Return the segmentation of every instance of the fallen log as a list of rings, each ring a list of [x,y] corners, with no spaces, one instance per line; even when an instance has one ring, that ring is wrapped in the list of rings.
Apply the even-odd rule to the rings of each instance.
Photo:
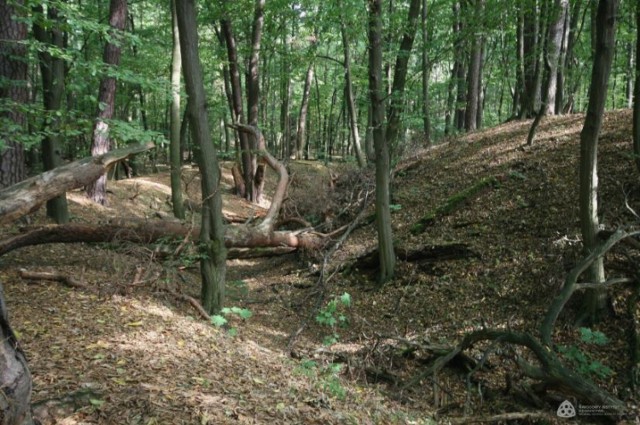
[[[155,220],[127,223],[129,224],[111,223],[97,225],[93,224],[78,224],[50,225],[29,229],[22,233],[0,241],[0,256],[22,247],[53,243],[71,243],[128,242],[150,244],[166,238],[187,238],[197,243],[199,237],[200,229],[177,222]],[[286,247],[300,249],[319,249],[323,244],[325,239],[314,233],[300,233],[288,231],[261,232],[253,226],[230,226],[226,228],[225,245],[229,248],[274,247]]]
[[[135,154],[152,149],[155,145],[150,142],[145,144],[132,146],[111,151],[101,156],[85,158],[54,169],[28,179],[0,191],[0,225],[10,223],[19,218],[34,211],[48,200],[68,191],[77,188],[87,185],[108,171],[112,165]]]

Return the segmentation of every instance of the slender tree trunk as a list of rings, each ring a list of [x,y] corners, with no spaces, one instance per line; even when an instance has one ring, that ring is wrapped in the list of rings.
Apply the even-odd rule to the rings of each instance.
[[[115,107],[116,79],[112,76],[105,75],[101,80],[98,99],[97,117],[93,127],[93,135],[91,149],[92,156],[97,156],[105,153],[110,150],[109,141],[109,125],[107,121],[113,118]],[[113,39],[121,39],[125,27],[127,11],[127,0],[111,0],[109,24],[111,28],[110,34]],[[107,202],[106,191],[106,182],[107,178],[106,174],[87,187],[87,195],[91,200],[105,206]],[[118,43],[107,42],[104,49],[103,60],[108,67],[118,67],[122,50]]]
[[[344,58],[345,86],[346,101],[348,109],[351,132],[353,140],[355,154],[359,167],[364,168],[366,165],[366,161],[364,153],[362,151],[358,126],[358,122],[354,96],[351,72],[351,59],[348,34],[344,22],[341,22],[341,30]]]
[[[220,171],[216,152],[211,138],[202,73],[198,52],[198,42],[195,0],[183,0],[175,2],[180,36],[181,54],[186,88],[189,99],[189,117],[194,143],[198,144],[200,151],[198,156],[201,179],[203,206],[200,239],[200,245],[203,252],[201,259],[201,268],[202,282],[201,301],[204,309],[210,314],[218,313],[223,305],[226,268],[226,251],[224,239],[225,230],[222,218],[222,202],[220,190]]]
[[[566,17],[569,0],[555,0],[554,5],[550,13],[549,25],[546,45],[545,64],[546,73],[542,97],[545,105],[545,115],[552,115],[556,113],[556,97],[558,86],[558,71],[562,50],[563,41],[565,30]]]
[[[626,107],[630,109],[633,108],[633,102],[634,80],[634,48],[630,41],[627,45],[627,65],[626,86],[625,91],[626,103]]]
[[[514,117],[520,116],[523,107],[522,100],[525,96],[525,67],[524,36],[524,9],[522,1],[520,1],[516,3],[517,5],[517,14],[516,41],[516,56],[517,60],[516,67],[516,83],[513,95],[513,106],[512,113]]]
[[[384,91],[382,71],[382,0],[368,0],[369,12],[369,87],[372,109],[372,123],[376,160],[376,201],[375,205],[380,269],[378,280],[379,284],[384,284],[394,276],[396,258],[393,245],[393,238],[391,224],[389,184],[390,163],[389,156],[389,146],[386,139],[384,126],[385,116]]]
[[[7,0],[0,0],[0,80],[4,80],[0,87],[0,100],[7,101],[6,112],[0,112],[0,122],[5,120],[18,127],[23,127],[27,124],[25,117],[17,105],[28,103],[27,77],[27,48],[23,42],[27,35],[27,25],[18,17],[16,9],[24,8],[24,0],[13,1]],[[16,132],[5,132],[5,128],[10,126],[1,125],[0,130],[0,135],[4,140],[4,146],[0,152],[0,189],[10,186],[21,181],[25,178],[25,154],[23,145],[16,138]]]
[[[599,230],[599,223],[597,201],[598,184],[597,167],[597,153],[598,139],[602,124],[607,95],[607,89],[611,69],[615,39],[616,16],[619,0],[600,0],[598,5],[595,30],[596,34],[596,48],[589,92],[589,102],[583,128],[580,137],[581,144],[580,153],[580,187],[579,191],[580,207],[580,220],[583,239],[583,248],[585,256],[592,252],[596,247],[598,243],[597,235]],[[582,315],[589,322],[596,321],[606,309],[606,288],[588,290],[583,304]],[[592,264],[588,271],[587,282],[598,284],[605,282],[605,274],[602,256]]]
[[[635,77],[633,109],[633,150],[636,166],[640,173],[640,2],[636,2],[636,52],[635,73]]]
[[[314,72],[314,65],[312,62],[308,67],[306,74],[305,82],[298,120],[298,127],[296,137],[296,157],[300,158],[305,151],[306,139],[306,128],[308,113],[311,88]]]
[[[247,87],[248,124],[254,127],[258,127],[260,96],[259,63],[262,33],[262,29],[264,24],[264,10],[265,0],[256,0],[255,5],[251,39],[251,51],[249,59],[249,64],[246,75]],[[249,198],[253,202],[260,202],[262,195],[262,190],[264,183],[265,164],[258,164],[255,152],[257,148],[258,141],[250,138],[249,143],[251,151],[250,156],[251,164],[249,173],[252,179],[245,181]]]
[[[242,95],[242,85],[240,77],[239,65],[236,42],[230,18],[226,17],[221,22],[221,27],[225,41],[229,66],[230,81],[234,112],[233,116],[239,123],[244,123],[246,119],[244,115],[244,111]],[[245,185],[249,182],[253,182],[252,165],[252,158],[249,137],[245,132],[237,132],[237,137],[239,141],[243,175]],[[244,196],[250,200],[251,194],[247,191],[245,186]]]
[[[523,39],[524,43],[523,47],[524,59],[524,92],[522,97],[521,118],[529,118],[534,116],[536,110],[536,102],[539,90],[538,83],[539,66],[538,65],[539,52],[538,39],[539,25],[537,0],[521,0],[521,6],[524,11],[524,35]]]
[[[549,26],[544,48],[545,54],[545,71],[544,84],[542,90],[542,102],[539,110],[530,128],[527,140],[527,145],[532,145],[535,135],[536,130],[543,116],[555,113],[555,99],[557,87],[557,74],[558,63],[562,40],[563,27],[565,20],[565,15],[568,4],[568,0],[554,0],[553,8],[549,12]]]
[[[61,108],[64,92],[65,70],[64,61],[60,58],[52,56],[48,50],[42,50],[39,54],[40,71],[42,80],[44,108],[48,116],[45,122],[45,135],[41,143],[43,165],[45,171],[51,170],[62,164],[60,136],[60,118],[57,114]],[[59,26],[58,10],[52,5],[48,5],[48,18],[54,23],[50,31],[46,29],[36,21],[34,21],[33,30],[35,38],[40,42],[62,50],[64,46],[64,35]],[[68,223],[69,217],[66,195],[64,194],[47,201],[47,216],[53,219],[59,224]],[[39,5],[34,8],[34,12],[43,18],[43,6]]]
[[[476,29],[476,34],[472,43],[471,48],[468,72],[467,73],[467,86],[466,103],[464,127],[466,131],[472,131],[476,129],[478,108],[481,90],[480,78],[480,74],[482,58],[482,35],[478,33],[482,30]],[[481,17],[483,13],[484,5],[483,0],[475,0],[475,19],[482,21]]]
[[[408,70],[408,65],[420,15],[421,0],[411,0],[409,7],[408,17],[403,36],[396,58],[391,95],[391,99],[387,116],[387,122],[385,140],[393,152],[396,148],[400,131],[401,116],[404,108],[404,102],[403,98]]]
[[[453,32],[455,36],[453,77],[455,82],[456,93],[454,121],[456,130],[464,130],[464,123],[465,111],[464,107],[466,100],[466,86],[464,66],[464,61],[465,41],[463,37],[463,30],[464,14],[466,2],[461,2],[457,0],[453,2],[454,24]]]
[[[181,61],[179,32],[175,10],[175,4],[176,0],[171,0],[172,14],[172,22],[173,44],[171,74],[171,79],[172,99],[170,109],[170,154],[171,176],[171,192],[173,211],[175,217],[179,219],[185,219],[185,214],[182,197],[181,176],[181,170],[182,162],[180,145],[180,131],[181,113],[180,115]]]
[[[422,61],[422,103],[423,127],[425,143],[426,147],[431,146],[431,129],[429,100],[429,82],[431,71],[431,64],[429,60],[429,53],[428,53],[430,38],[428,27],[428,4],[427,0],[422,0],[421,22],[422,40],[422,53],[421,57]]]
[[[572,9],[567,6],[565,12],[565,19],[563,25],[562,38],[559,58],[557,70],[557,85],[554,110],[555,114],[562,114],[563,112],[566,73],[567,65],[567,56],[570,34],[572,24],[571,24],[573,17],[571,14]]]

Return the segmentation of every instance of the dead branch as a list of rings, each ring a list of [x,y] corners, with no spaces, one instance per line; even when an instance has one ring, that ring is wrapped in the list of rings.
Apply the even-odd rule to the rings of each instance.
[[[0,224],[6,224],[34,211],[48,200],[73,189],[87,185],[109,170],[112,165],[135,154],[140,153],[156,147],[150,142],[145,144],[132,146],[111,151],[101,156],[85,158],[54,169],[28,179],[0,191]]]
[[[256,127],[238,123],[228,125],[234,129],[252,134],[255,139],[258,143],[257,149],[259,154],[262,158],[274,171],[278,173],[279,177],[275,192],[272,198],[270,208],[261,223],[257,226],[261,232],[268,232],[273,231],[276,219],[280,211],[286,192],[289,180],[288,173],[285,166],[267,151],[264,137],[260,129]]]
[[[126,224],[118,223],[109,223],[101,225],[77,224],[53,225],[31,228],[22,233],[0,241],[0,256],[17,249],[28,246],[52,243],[92,243],[122,241],[146,244],[153,243],[166,238],[178,238],[182,239],[189,236],[191,241],[197,242],[201,230],[197,227],[192,228],[179,222],[153,220],[143,221],[132,220]],[[290,231],[280,231],[263,233],[256,228],[249,226],[230,226],[226,228],[225,243],[228,248],[285,247],[300,249],[316,249],[322,246],[324,239],[315,234]]]
[[[572,395],[588,404],[604,405],[611,406],[616,409],[622,414],[625,404],[620,400],[574,372],[564,367],[554,352],[539,342],[529,334],[508,331],[484,329],[467,334],[459,345],[447,354],[439,358],[427,369],[403,386],[404,390],[437,372],[463,351],[472,347],[477,343],[483,341],[493,341],[521,346],[529,349],[539,362],[540,366],[532,365],[521,358],[516,359],[518,366],[527,377],[542,381],[544,390],[549,389],[554,389],[566,394]]]
[[[196,311],[200,317],[207,321],[210,321],[210,316],[204,309],[200,303],[194,298],[190,296],[173,291],[166,290],[164,291],[180,300],[188,302]]]
[[[587,270],[596,259],[604,255],[615,246],[618,242],[635,236],[640,235],[640,231],[627,232],[625,229],[620,229],[615,232],[603,243],[597,246],[594,251],[577,264],[568,274],[561,292],[555,297],[545,317],[540,330],[543,343],[548,346],[551,346],[551,336],[556,320],[566,304],[576,290],[581,288],[577,284],[577,280],[583,272]]]
[[[93,290],[89,286],[80,281],[70,276],[68,276],[58,272],[41,272],[29,271],[25,269],[19,269],[18,271],[20,276],[24,279],[33,280],[43,280],[54,281],[62,283],[67,286],[71,288],[87,290]]]

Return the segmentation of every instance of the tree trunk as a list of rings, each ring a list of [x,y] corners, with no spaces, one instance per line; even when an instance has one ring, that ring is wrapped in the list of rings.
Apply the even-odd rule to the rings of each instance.
[[[453,31],[455,35],[454,56],[454,62],[452,75],[454,80],[456,94],[455,97],[455,112],[453,117],[455,127],[458,131],[464,129],[464,119],[465,113],[464,106],[466,99],[464,61],[464,50],[465,42],[463,36],[463,10],[466,3],[457,0],[453,2],[453,10],[454,18]]]
[[[480,77],[482,57],[482,36],[479,32],[483,29],[481,28],[476,31],[471,47],[469,66],[467,74],[467,89],[464,127],[466,131],[472,131],[476,129],[478,109],[480,99],[481,89]],[[484,8],[484,0],[475,0],[475,9],[474,13],[475,19],[482,20],[482,16]]]
[[[248,125],[258,127],[260,96],[259,59],[263,25],[264,23],[264,10],[265,0],[256,0],[255,5],[251,39],[251,51],[249,59],[249,65],[246,73],[247,88]],[[250,171],[251,179],[245,182],[250,201],[255,202],[260,202],[262,197],[262,189],[264,185],[264,175],[265,169],[263,164],[257,164],[257,158],[254,153],[257,148],[258,141],[250,138],[249,140],[251,161]]]
[[[524,11],[524,34],[523,39],[524,43],[523,47],[524,57],[524,92],[522,98],[522,106],[520,109],[520,118],[531,118],[535,114],[539,90],[538,77],[539,71],[539,49],[538,40],[539,24],[537,0],[521,0],[521,6]]]
[[[568,0],[554,0],[553,6],[549,13],[547,20],[549,24],[546,40],[544,44],[545,70],[544,83],[542,89],[542,97],[540,107],[530,128],[527,139],[527,144],[532,146],[537,128],[543,116],[554,114],[555,110],[558,68],[558,63],[562,40],[563,28],[565,21],[565,16],[568,5]]]
[[[376,160],[376,201],[375,205],[380,267],[378,280],[381,285],[394,276],[396,258],[394,252],[390,210],[389,177],[390,166],[389,153],[389,147],[385,135],[384,123],[385,119],[385,107],[384,103],[385,95],[382,78],[382,10],[381,0],[368,0],[369,8],[369,89],[372,108],[372,123]]]
[[[195,0],[183,0],[176,3],[176,7],[179,30],[182,61],[186,88],[189,99],[189,116],[193,139],[200,149],[198,165],[200,170],[203,205],[200,238],[201,249],[204,251],[200,262],[202,279],[201,301],[204,309],[210,314],[218,313],[223,305],[226,268],[226,250],[224,242],[224,226],[222,218],[222,202],[220,190],[220,171],[217,156],[210,133],[204,85],[198,51],[198,42]]]
[[[44,108],[48,116],[45,122],[45,135],[41,143],[43,165],[45,171],[51,170],[61,165],[60,119],[57,113],[61,109],[64,92],[65,71],[64,62],[61,58],[53,57],[46,49],[39,52],[40,67],[43,89],[43,96]],[[52,29],[48,31],[36,21],[34,21],[33,30],[35,38],[40,42],[62,50],[64,46],[64,35],[59,26],[60,22],[57,9],[50,4],[47,11],[48,17],[53,23]],[[59,224],[69,222],[69,216],[66,195],[64,194],[47,201],[47,216],[53,219]],[[43,8],[40,4],[34,8],[34,12],[43,16]]]
[[[35,210],[48,200],[54,197],[73,189],[84,186],[109,170],[114,164],[134,154],[146,151],[155,147],[154,143],[150,142],[143,145],[136,145],[112,151],[97,157],[90,157],[61,166],[37,176],[30,178],[0,191],[0,225],[9,223]]]
[[[391,99],[387,116],[387,122],[385,138],[385,143],[392,151],[395,150],[400,130],[401,117],[403,110],[404,101],[403,99],[408,69],[408,65],[420,15],[421,0],[411,0],[409,7],[408,17],[403,36],[396,58],[391,95]]]
[[[341,31],[343,48],[344,60],[345,84],[346,100],[348,109],[350,126],[354,147],[355,155],[360,168],[364,168],[366,165],[366,161],[365,156],[362,150],[358,126],[358,122],[356,109],[353,91],[353,87],[351,71],[351,60],[349,42],[346,25],[343,20],[341,23]]]
[[[422,36],[422,98],[423,131],[424,131],[425,146],[427,147],[431,146],[431,129],[429,101],[429,82],[431,71],[431,64],[428,52],[430,40],[430,36],[428,28],[428,4],[427,0],[422,0],[421,24]]]
[[[300,159],[300,158],[305,150],[306,134],[306,128],[309,105],[310,94],[314,71],[314,65],[312,62],[308,67],[306,74],[305,82],[298,120],[298,127],[296,137],[296,158]]]
[[[172,55],[171,78],[172,99],[170,109],[170,155],[171,177],[171,196],[174,216],[179,219],[185,219],[185,214],[182,196],[181,169],[182,163],[180,137],[180,124],[181,120],[180,107],[181,56],[180,51],[179,31],[177,21],[175,10],[175,0],[171,0],[172,14],[172,24],[173,44]]]
[[[580,218],[584,252],[586,256],[597,247],[597,236],[599,228],[597,201],[598,180],[597,173],[597,147],[606,102],[608,83],[611,69],[615,39],[616,16],[619,0],[600,0],[598,5],[596,21],[596,48],[589,92],[589,102],[583,128],[580,137],[581,144],[580,153],[580,186],[579,190],[580,208]],[[592,289],[587,291],[582,310],[582,317],[594,322],[604,311],[606,307],[606,289]],[[590,267],[588,271],[588,282],[596,284],[604,283],[605,278],[603,258],[599,257]]]
[[[640,173],[640,2],[636,2],[636,51],[635,74],[633,113],[633,150],[636,166]]]
[[[91,154],[96,157],[109,151],[109,125],[107,121],[113,118],[115,108],[116,78],[105,74],[101,80],[98,99],[97,117],[93,129],[93,135],[91,147]],[[111,28],[110,35],[114,40],[120,40],[125,27],[127,11],[127,0],[111,0],[109,24]],[[107,202],[106,191],[106,174],[101,176],[94,182],[87,186],[87,195],[91,200],[105,206]],[[104,49],[103,60],[107,67],[117,67],[120,61],[121,49],[118,43],[107,42]]]
[[[2,395],[0,399],[0,417],[3,425],[30,425],[34,424],[31,413],[31,401],[32,381],[25,356],[11,327],[8,320],[8,312],[4,296],[2,284],[0,284],[0,336],[3,340],[0,344],[0,384]]]
[[[558,86],[558,69],[560,62],[565,31],[565,27],[567,11],[569,0],[555,0],[554,5],[550,13],[549,26],[547,35],[545,59],[545,69],[546,71],[542,96],[543,96],[544,110],[544,115],[552,115],[556,113],[556,98]]]
[[[22,127],[26,126],[26,119],[18,106],[28,102],[27,79],[27,48],[23,42],[27,35],[27,25],[20,19],[17,10],[24,8],[24,0],[13,1],[5,0],[0,0],[0,78],[3,82],[0,86],[0,100],[7,101],[6,112],[0,113],[0,136],[4,141],[4,146],[0,154],[0,189],[13,185],[25,178],[25,160],[24,147],[17,139],[17,132],[5,132],[5,128],[13,126]]]
[[[245,122],[242,94],[242,82],[241,84],[236,42],[231,22],[227,16],[221,22],[221,26],[226,44],[232,97],[234,112],[234,118],[239,122]],[[241,159],[244,181],[249,182],[253,181],[253,175],[251,171],[252,165],[252,157],[248,135],[244,133],[238,133],[237,136],[239,140]],[[245,185],[244,195],[249,200],[251,196]]]

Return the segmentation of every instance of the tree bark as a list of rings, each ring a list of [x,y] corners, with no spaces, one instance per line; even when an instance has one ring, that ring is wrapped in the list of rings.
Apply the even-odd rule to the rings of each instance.
[[[198,164],[201,176],[201,184],[203,204],[200,238],[200,244],[204,254],[200,261],[202,281],[201,302],[204,309],[210,314],[215,314],[222,308],[224,301],[224,290],[226,270],[226,250],[224,242],[224,225],[222,219],[222,202],[219,184],[221,175],[216,152],[211,138],[201,66],[198,51],[198,39],[195,0],[183,0],[176,3],[176,8],[180,39],[182,61],[184,72],[185,84],[189,98],[189,118],[194,142],[199,146]]]
[[[390,164],[388,143],[385,134],[384,122],[385,118],[385,108],[384,101],[385,95],[382,77],[382,0],[368,0],[369,8],[369,90],[372,108],[372,118],[373,136],[376,159],[376,201],[375,205],[380,267],[378,278],[379,284],[383,284],[394,276],[396,258],[394,252],[390,210],[389,179]]]
[[[44,108],[47,114],[47,118],[45,122],[45,135],[41,143],[43,165],[46,172],[61,165],[60,119],[57,113],[61,109],[64,92],[65,70],[64,61],[60,58],[52,56],[48,50],[38,52],[43,89],[43,98]],[[33,30],[35,38],[41,43],[60,49],[64,49],[64,35],[59,26],[60,22],[57,9],[53,5],[49,5],[47,9],[48,18],[51,22],[52,27],[49,31],[40,24],[38,20],[34,21]],[[69,221],[69,216],[66,195],[64,194],[47,201],[47,216],[53,219],[58,223],[65,223]],[[43,18],[44,11],[42,5],[38,5],[33,10]]]
[[[481,89],[480,77],[482,58],[482,38],[482,27],[479,29],[476,28],[471,50],[470,55],[469,66],[467,74],[467,91],[466,100],[465,119],[464,126],[466,131],[472,131],[476,129],[478,109],[480,99]],[[475,9],[474,13],[475,19],[482,20],[482,16],[484,9],[484,0],[475,0]]]
[[[246,77],[247,87],[248,125],[257,127],[259,115],[260,93],[259,62],[261,45],[262,31],[264,23],[264,12],[265,0],[256,0],[255,5],[251,39],[251,49]],[[251,179],[245,182],[249,198],[253,202],[260,202],[262,197],[262,189],[264,185],[264,175],[265,169],[263,164],[258,164],[256,155],[254,153],[259,142],[254,139],[249,139],[251,151],[251,165],[250,169]]]
[[[0,152],[0,189],[8,187],[21,181],[25,178],[25,158],[24,147],[17,138],[17,131],[5,132],[4,127],[23,127],[27,124],[25,117],[18,106],[28,102],[27,79],[27,45],[21,42],[27,38],[27,27],[17,10],[24,8],[24,0],[0,0],[0,79],[4,81],[0,86],[0,101],[5,102],[7,112],[0,113],[0,122],[1,136],[4,140],[4,146]]]
[[[403,111],[403,98],[408,70],[408,66],[420,14],[421,0],[411,0],[409,7],[408,17],[403,36],[396,58],[391,93],[391,99],[387,116],[387,121],[385,139],[385,143],[392,151],[395,149],[400,131],[401,116]]]
[[[176,0],[171,0],[172,14],[172,29],[173,41],[171,75],[171,92],[172,99],[170,109],[170,153],[171,181],[171,197],[174,216],[179,219],[185,219],[185,214],[182,197],[181,169],[182,165],[180,134],[181,113],[180,115],[181,61],[179,30],[176,17],[175,4]]]
[[[429,59],[429,48],[430,38],[428,23],[428,4],[427,0],[422,0],[421,22],[422,38],[422,90],[422,104],[423,126],[425,145],[427,147],[431,146],[431,127],[429,101],[429,82],[432,64]]]
[[[314,69],[314,65],[312,62],[308,67],[306,74],[305,82],[298,120],[298,127],[296,137],[296,156],[299,160],[305,151],[306,133],[306,128],[308,113],[311,85],[313,81]]]
[[[3,425],[30,425],[34,424],[31,413],[31,401],[32,381],[25,356],[11,327],[8,320],[8,312],[4,296],[2,284],[0,284],[0,336],[3,340],[0,344],[0,386],[1,390],[0,405],[0,417]]]
[[[366,165],[366,161],[364,153],[362,149],[359,132],[357,114],[354,97],[351,70],[351,59],[349,41],[347,30],[343,16],[341,24],[341,31],[344,59],[344,66],[347,103],[350,124],[355,154],[359,167],[363,169]]]
[[[599,224],[597,200],[598,183],[597,168],[597,151],[598,139],[602,124],[607,95],[607,91],[615,43],[616,16],[619,0],[599,0],[596,19],[596,49],[592,71],[589,93],[589,102],[583,128],[580,135],[580,185],[579,189],[580,211],[580,220],[583,239],[583,248],[585,255],[589,255],[597,246],[597,236],[599,229]],[[589,321],[597,320],[606,308],[606,289],[592,289],[587,292],[582,311],[582,315]],[[588,282],[596,284],[604,283],[605,277],[603,258],[599,257],[588,269]]]
[[[221,26],[225,41],[227,52],[231,90],[234,112],[234,118],[239,123],[245,122],[242,94],[242,85],[240,75],[236,41],[230,19],[226,16],[221,22]],[[241,160],[243,173],[243,181],[245,182],[244,195],[249,200],[251,196],[246,185],[253,181],[253,175],[251,171],[252,165],[252,157],[249,138],[247,134],[240,132],[237,136],[239,140]]]
[[[26,180],[0,191],[0,225],[9,223],[35,210],[48,200],[54,197],[73,189],[84,186],[106,172],[117,162],[135,154],[154,148],[154,144],[150,142],[146,144],[117,149],[97,157],[91,157],[70,163]]]
[[[636,52],[635,75],[634,95],[633,112],[633,150],[636,166],[640,173],[640,1],[636,5]]]
[[[545,57],[545,69],[546,71],[542,96],[545,110],[544,115],[552,115],[556,113],[556,98],[558,86],[558,68],[559,68],[565,29],[567,11],[569,0],[555,0],[554,5],[550,13],[549,28],[548,28]]]
[[[523,37],[524,67],[524,90],[522,98],[522,105],[520,109],[520,118],[529,118],[533,117],[537,108],[537,102],[539,95],[539,45],[538,40],[539,24],[537,0],[521,0],[521,6],[524,11],[524,33]]]
[[[96,157],[109,151],[109,125],[107,121],[113,118],[115,108],[116,78],[105,74],[101,80],[98,99],[97,117],[93,129],[93,135],[91,147],[91,154]],[[120,41],[125,27],[127,11],[127,0],[111,0],[109,24],[111,28],[110,35],[113,39]],[[106,189],[106,173],[87,186],[87,196],[95,202],[103,205],[107,204]],[[103,60],[107,67],[118,67],[122,50],[118,43],[107,42],[104,49]]]

